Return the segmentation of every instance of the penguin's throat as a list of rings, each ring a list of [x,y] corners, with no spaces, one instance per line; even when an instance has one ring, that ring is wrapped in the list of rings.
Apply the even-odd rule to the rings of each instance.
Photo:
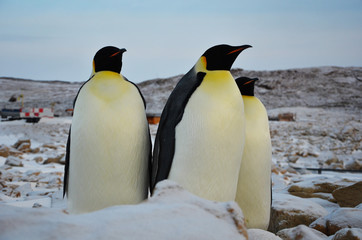
[[[90,85],[89,83],[90,89],[94,95],[106,101],[110,101],[113,100],[120,98],[127,89],[127,85],[126,82],[123,77],[119,74],[114,72],[108,71],[100,71],[102,72],[97,72],[93,78],[91,80]]]
[[[120,78],[122,74],[111,71],[99,71],[94,73],[95,77],[96,77],[100,79],[116,78]]]
[[[235,91],[235,89],[238,90],[235,85],[237,85],[236,84],[230,72],[228,71],[219,70],[217,71],[208,71],[204,78],[202,83],[203,89],[206,93],[207,92],[212,95],[217,94],[221,94],[224,96],[226,92],[227,93],[226,95],[233,95]],[[240,92],[237,93],[240,95]],[[224,97],[228,98],[228,96]]]
[[[231,76],[230,71],[226,70],[207,70],[207,61],[206,57],[203,56],[199,58],[199,59],[195,65],[194,70],[195,68],[196,73],[199,72],[203,72],[207,74],[207,75],[211,75],[214,76],[210,79],[223,79],[228,78]]]

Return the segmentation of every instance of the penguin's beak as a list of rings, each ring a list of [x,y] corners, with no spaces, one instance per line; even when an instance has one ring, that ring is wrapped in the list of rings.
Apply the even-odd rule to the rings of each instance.
[[[243,85],[246,85],[259,80],[258,78],[254,78],[244,83]]]
[[[127,49],[123,48],[118,50],[121,50],[111,55],[110,57],[113,57],[119,54],[122,54],[127,51],[125,50]]]
[[[244,50],[253,46],[250,45],[244,45],[240,46],[236,47],[237,48],[233,50],[226,54],[229,55],[235,53],[239,53]]]
[[[246,82],[242,85],[246,85],[253,82],[255,80],[251,80]]]

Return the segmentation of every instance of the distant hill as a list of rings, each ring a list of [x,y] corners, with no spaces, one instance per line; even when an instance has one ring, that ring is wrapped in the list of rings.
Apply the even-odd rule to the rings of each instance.
[[[362,67],[319,67],[317,68],[308,68],[268,71],[252,71],[240,69],[233,69],[231,72],[235,79],[240,76],[253,77],[258,77],[259,81],[256,82],[255,93],[265,105],[267,109],[271,109],[281,107],[292,107],[296,106],[313,107],[340,107],[355,110],[362,110]],[[143,82],[138,85],[145,96],[149,112],[160,113],[167,100],[170,93],[182,76],[183,75],[162,79],[156,79]]]
[[[50,107],[52,103],[55,103],[54,107],[55,109],[55,114],[62,116],[66,115],[65,109],[72,108],[72,103],[76,95],[78,90],[82,83],[73,83],[62,81],[38,81],[25,79],[21,79],[5,77],[0,77],[0,108],[14,108],[22,106],[19,101],[14,103],[9,102],[10,97],[14,96],[17,97],[22,93],[24,97],[24,107]]]
[[[255,93],[265,105],[267,109],[271,109],[281,107],[292,107],[296,106],[334,108],[344,108],[358,111],[362,111],[362,67],[319,67],[315,68],[308,68],[268,71],[252,71],[240,69],[232,69],[232,75],[236,78],[240,76],[257,77],[260,79],[256,83]],[[20,106],[20,102],[14,103],[7,102],[12,95],[17,96],[24,94],[24,103],[26,107],[50,107],[51,103],[55,103],[55,114],[62,116],[67,114],[65,110],[72,107],[73,101],[79,88],[82,83],[78,82],[74,83],[62,81],[39,81],[6,77],[0,77],[0,108],[7,107],[16,107]],[[179,75],[172,77],[145,81],[138,84],[147,102],[147,113],[153,113],[160,114],[172,90],[183,75]]]

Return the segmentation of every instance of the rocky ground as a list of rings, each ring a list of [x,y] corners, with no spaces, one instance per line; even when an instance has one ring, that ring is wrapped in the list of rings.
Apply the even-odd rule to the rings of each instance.
[[[348,68],[327,67],[320,68],[262,72],[234,70],[233,74],[260,78],[256,88],[257,95],[267,107],[269,116],[275,119],[280,113],[291,113],[296,121],[270,121],[270,130],[272,139],[273,163],[272,175],[273,181],[273,198],[271,222],[269,228],[270,234],[256,230],[248,230],[249,239],[287,239],[362,239],[362,157],[361,80],[362,68]],[[51,119],[43,119],[37,124],[30,124],[23,121],[0,122],[0,206],[9,205],[42,209],[62,209],[66,207],[65,202],[62,198],[62,191],[65,145],[69,127],[71,122],[71,116]],[[63,110],[71,106],[72,98],[79,87],[80,83],[46,82],[13,81],[6,79],[0,79],[1,83],[0,103],[5,104],[9,95],[23,91],[32,98],[25,104],[47,104],[59,97],[59,115],[64,115]],[[159,113],[172,88],[181,75],[173,78],[144,82],[139,85],[148,103],[148,112]],[[154,139],[158,125],[151,125],[150,129]],[[49,89],[59,90],[62,94],[48,94]],[[315,169],[323,168],[322,174],[305,168]],[[3,83],[7,83],[5,92]]]
[[[53,106],[55,114],[59,116],[66,116],[71,114],[66,112],[66,109],[72,108],[73,101],[82,83],[78,82],[74,83],[58,81],[38,81],[0,77],[0,108],[21,108],[21,99],[14,103],[8,101],[13,95],[17,98],[21,95],[23,95],[24,106],[30,108],[49,108]]]
[[[267,109],[271,109],[283,107],[301,107],[338,108],[349,109],[361,113],[362,99],[362,67],[320,67],[316,68],[308,68],[270,71],[252,71],[240,69],[232,69],[232,75],[236,78],[242,76],[253,77],[257,77],[260,79],[256,83],[255,93],[262,101],[265,105]],[[20,106],[20,103],[8,103],[11,96],[15,96],[24,95],[24,103],[26,107],[49,107],[54,103],[55,113],[60,116],[68,116],[66,109],[71,108],[77,92],[82,83],[77,81],[73,83],[61,81],[37,81],[4,77],[0,77],[0,107],[15,107]],[[149,80],[137,84],[145,97],[147,104],[147,113],[160,114],[172,90],[183,75],[179,75],[173,77]]]
[[[265,105],[268,110],[277,108],[286,107],[341,108],[361,112],[362,100],[362,67],[351,67],[347,68],[335,67],[320,67],[318,68],[310,68],[268,71],[252,71],[240,69],[233,69],[231,72],[234,78],[244,76],[253,78],[256,77],[260,79],[256,83],[255,93]],[[157,79],[143,82],[138,85],[145,96],[148,106],[148,111],[152,113],[160,113],[172,90],[182,76],[182,74],[171,78]]]

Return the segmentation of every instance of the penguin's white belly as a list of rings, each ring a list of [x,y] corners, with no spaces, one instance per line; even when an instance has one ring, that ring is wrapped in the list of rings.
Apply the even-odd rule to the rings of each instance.
[[[69,211],[73,213],[89,212],[113,205],[122,204],[136,204],[147,198],[148,190],[148,151],[149,147],[147,122],[141,97],[135,89],[117,93],[117,88],[108,90],[115,97],[105,100],[101,95],[93,94],[90,87],[85,84],[78,97],[73,118],[71,132],[70,162],[69,171],[68,206]]]
[[[216,83],[210,79],[204,79],[203,83],[196,90],[190,98],[186,106],[182,119],[176,128],[175,139],[175,152],[170,173],[168,178],[177,182],[189,191],[199,196],[210,200],[221,201],[233,201],[235,197],[238,178],[243,149],[244,135],[244,124],[243,101],[232,77],[225,82]]]
[[[245,122],[246,130],[244,150],[239,177],[238,187],[236,201],[243,211],[244,216],[246,220],[246,224],[248,228],[254,228],[267,229],[268,227],[270,217],[271,195],[271,144],[268,121],[268,117],[265,109],[262,103],[255,97],[243,97],[245,109]]]

